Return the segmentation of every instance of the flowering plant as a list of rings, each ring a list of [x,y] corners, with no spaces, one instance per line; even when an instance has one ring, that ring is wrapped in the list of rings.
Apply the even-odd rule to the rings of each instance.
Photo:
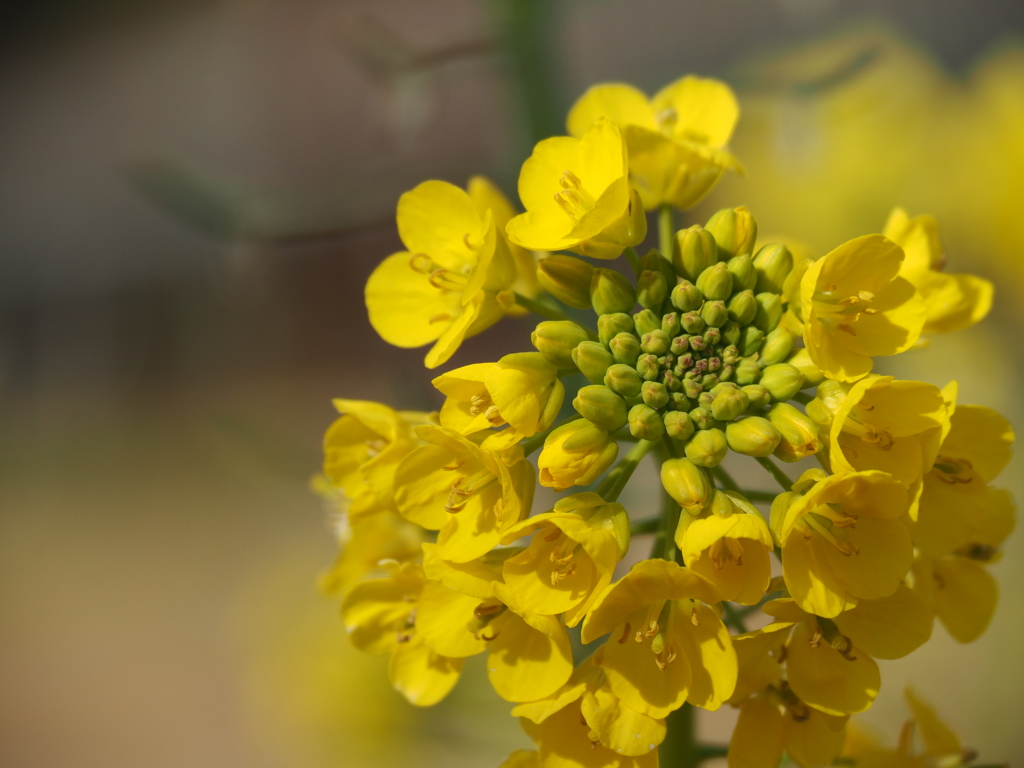
[[[985,317],[991,305],[992,285],[976,276],[942,274],[936,221],[895,210],[883,233],[857,237],[814,261],[783,242],[760,243],[753,215],[743,207],[719,210],[705,224],[676,229],[674,208],[693,207],[727,171],[743,171],[726,147],[740,110],[725,84],[686,76],[651,98],[626,85],[596,85],[572,107],[566,136],[542,140],[523,165],[519,183],[522,214],[487,179],[474,178],[466,191],[441,181],[426,181],[398,201],[398,229],[407,249],[385,259],[367,281],[366,301],[373,327],[390,343],[412,348],[432,343],[425,365],[443,365],[463,341],[508,315],[533,311],[543,318],[530,337],[534,349],[447,371],[432,382],[446,398],[439,413],[400,412],[380,403],[337,400],[341,416],[325,435],[325,485],[347,514],[346,541],[324,585],[341,600],[342,619],[356,647],[390,656],[390,682],[415,706],[436,704],[456,685],[466,657],[487,653],[487,676],[537,747],[510,755],[505,768],[649,767],[666,755],[682,766],[727,753],[731,768],[776,766],[784,754],[803,768],[844,764],[961,766],[973,759],[925,703],[907,693],[925,748],[917,755],[906,733],[892,752],[847,731],[849,716],[870,708],[882,684],[877,659],[900,659],[928,641],[936,617],[959,642],[981,635],[995,610],[996,585],[986,570],[1015,523],[1010,494],[990,486],[1009,460],[1013,434],[1008,422],[987,407],[957,404],[957,388],[874,374],[874,358],[908,351],[926,334],[962,329]],[[662,508],[657,515],[634,514],[617,501],[638,466],[649,455],[660,463]],[[715,710],[727,704],[740,710],[730,746],[697,745],[691,708]],[[721,465],[729,451],[754,459],[780,487],[778,494],[742,488]],[[536,481],[564,495],[546,512],[530,515]],[[657,209],[659,248],[636,254],[647,233],[646,209]],[[792,479],[773,458],[788,464],[814,456],[820,465]],[[656,534],[650,556],[630,550],[631,535]],[[628,274],[579,257],[609,262],[625,254]],[[567,387],[575,392],[565,419]]]

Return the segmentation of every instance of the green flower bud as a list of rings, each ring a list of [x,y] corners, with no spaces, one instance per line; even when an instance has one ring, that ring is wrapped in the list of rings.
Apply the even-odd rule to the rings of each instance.
[[[765,457],[771,455],[779,444],[781,437],[779,430],[768,420],[759,416],[750,416],[727,424],[726,437],[729,448],[738,453],[756,457]]]
[[[703,297],[699,290],[689,281],[683,280],[671,291],[671,300],[673,305],[682,312],[693,311],[699,309],[703,302]]]
[[[670,341],[669,337],[660,328],[647,333],[643,334],[640,346],[642,351],[646,353],[658,356],[663,355],[669,351]]]
[[[629,430],[634,437],[651,441],[658,440],[664,433],[664,425],[661,415],[654,409],[644,404],[637,404],[630,409],[628,416]]]
[[[699,515],[714,491],[713,487],[704,470],[688,459],[667,459],[661,466],[661,482],[666,492],[690,515]]]
[[[774,455],[783,461],[791,463],[816,453],[822,449],[822,445],[817,426],[811,418],[788,403],[777,403],[768,410],[767,417],[780,433],[781,439]]]
[[[803,387],[804,379],[799,370],[788,364],[782,363],[769,366],[764,369],[759,383],[766,388],[774,401],[781,402],[789,400]]]
[[[731,382],[734,377],[735,370],[733,364],[725,364],[719,372],[719,379],[723,382]]]
[[[736,513],[737,511],[730,496],[726,492],[715,490],[709,503],[707,506],[714,515],[721,517],[728,517]]]
[[[604,385],[623,397],[630,398],[639,396],[641,391],[641,379],[635,368],[625,364],[615,364],[608,368],[604,378]]]
[[[775,329],[781,320],[784,310],[781,297],[775,293],[764,292],[756,294],[757,308],[753,322],[755,326],[766,333]]]
[[[702,335],[706,343],[710,346],[715,346],[719,344],[721,340],[721,328],[713,326],[705,330]]]
[[[602,384],[607,368],[615,362],[611,354],[601,343],[590,341],[583,341],[572,351],[572,358],[577,367],[586,377],[590,381],[595,384]]]
[[[671,438],[682,441],[688,440],[695,433],[695,428],[688,414],[680,410],[673,410],[665,413],[663,419],[667,433]]]
[[[687,412],[694,407],[693,402],[682,391],[670,392],[670,399],[668,407],[678,411]]]
[[[703,336],[697,335],[689,336],[688,343],[691,350],[695,352],[702,352],[706,347],[706,343]]]
[[[619,312],[626,313],[632,310],[636,303],[636,295],[632,286],[624,276],[614,270],[595,268],[590,285],[590,298],[594,309],[599,315]]]
[[[656,381],[660,372],[660,363],[655,355],[648,354],[644,354],[640,356],[636,365],[636,369],[641,378],[647,381]]]
[[[727,267],[733,277],[733,291],[753,290],[756,285],[757,276],[753,264],[752,258],[748,252],[740,255],[732,257],[727,263]]]
[[[707,373],[701,377],[700,381],[703,388],[710,388],[716,385],[720,382],[720,377],[715,373]]]
[[[587,309],[591,308],[590,286],[595,268],[581,259],[565,255],[552,255],[540,260],[537,267],[537,278],[541,285],[554,297],[569,306],[580,309]]]
[[[729,390],[740,390],[739,386],[733,383],[723,382],[710,389],[710,394],[714,397],[723,392]]]
[[[668,295],[668,285],[664,277],[660,272],[648,270],[641,273],[637,283],[636,296],[640,305],[651,310],[659,310]]]
[[[661,329],[661,324],[656,314],[648,309],[644,309],[632,316],[633,322],[635,329],[637,335],[641,337],[645,334],[653,331]]]
[[[706,326],[706,323],[698,312],[687,312],[680,317],[680,322],[683,329],[687,334],[698,334],[702,332]]]
[[[543,321],[538,324],[531,335],[531,342],[534,346],[548,362],[563,370],[576,368],[572,358],[572,350],[580,343],[589,339],[587,331],[572,321]]]
[[[645,404],[655,409],[659,409],[665,406],[669,400],[669,392],[663,383],[655,381],[646,381],[642,383],[641,391],[641,395]]]
[[[711,428],[714,422],[712,414],[705,407],[698,407],[689,411],[688,415],[691,421],[698,430],[705,430]]]
[[[750,358],[741,358],[736,365],[734,377],[735,382],[742,387],[748,385],[753,384],[758,382],[761,376],[761,370],[755,361]]]
[[[598,333],[601,343],[608,346],[613,338],[620,333],[632,334],[634,330],[634,323],[631,315],[624,313],[612,313],[602,315],[598,317]]]
[[[742,329],[737,346],[742,357],[748,357],[756,353],[759,349],[765,335],[763,331],[753,326],[747,326]]]
[[[811,359],[809,354],[806,348],[802,348],[792,352],[785,361],[796,368],[804,375],[804,387],[814,387],[820,385],[825,379],[824,375]]]
[[[753,261],[757,275],[756,292],[769,292],[782,295],[785,279],[793,269],[793,257],[786,246],[778,243],[763,246],[757,253]]]
[[[608,344],[614,358],[618,363],[622,363],[631,366],[635,366],[641,350],[640,344],[632,333],[624,332],[615,335]]]
[[[738,348],[734,345],[731,344],[723,349],[721,355],[724,363],[728,365],[735,365],[739,358]]]
[[[709,300],[725,300],[731,295],[733,288],[733,278],[725,263],[719,262],[704,270],[697,279],[696,286],[705,298]]]
[[[699,466],[710,468],[717,466],[724,458],[728,450],[725,434],[718,428],[709,428],[695,433],[685,448],[686,457]]]
[[[760,349],[758,364],[763,367],[783,362],[789,354],[795,342],[795,337],[789,329],[784,326],[779,326],[765,337]]]
[[[710,410],[716,396],[709,391],[703,391],[697,398],[698,405],[706,410],[710,411]]]
[[[745,207],[738,207],[734,209],[723,209],[714,214],[705,225],[705,229],[712,233],[719,249],[719,258],[724,260],[737,255],[752,253],[757,233],[757,223]]]
[[[702,390],[702,388],[698,382],[688,378],[684,378],[682,381],[682,391],[689,400],[696,400]]]
[[[767,389],[763,386],[759,384],[751,384],[741,388],[747,394],[749,402],[749,409],[756,409],[766,407],[770,402],[770,395]]]
[[[596,426],[610,432],[617,430],[627,423],[627,406],[624,399],[606,386],[600,385],[581,387],[572,403],[577,412],[586,419]]]
[[[718,249],[714,236],[699,225],[694,225],[686,229],[678,231],[675,236],[675,248],[673,252],[673,265],[678,276],[691,282],[696,282],[697,278],[704,270],[718,261]]]
[[[659,272],[665,277],[666,285],[670,288],[676,284],[677,276],[671,263],[658,249],[652,248],[639,260],[640,271],[654,271]]]
[[[741,326],[747,325],[754,320],[758,305],[752,290],[744,290],[732,296],[727,305],[729,319]]]
[[[663,371],[660,375],[659,380],[666,388],[670,393],[679,391],[681,387],[681,381],[672,371],[668,370],[669,371]]]
[[[701,317],[707,325],[718,329],[728,321],[728,312],[724,302],[717,300],[705,302],[701,312]]]
[[[714,398],[711,408],[711,412],[716,420],[731,421],[746,411],[749,404],[749,400],[746,394],[740,389],[728,389],[718,393]]]
[[[663,315],[661,329],[671,340],[679,335],[681,328],[678,313],[673,312]]]

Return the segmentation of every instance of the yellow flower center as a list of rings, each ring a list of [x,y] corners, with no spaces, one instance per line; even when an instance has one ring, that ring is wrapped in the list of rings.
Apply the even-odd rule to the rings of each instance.
[[[640,626],[633,635],[633,641],[642,644],[650,641],[656,664],[663,672],[678,656],[677,648],[670,635],[670,630],[673,618],[672,611],[677,608],[673,600],[659,600],[650,604],[644,613],[643,619],[639,622]],[[618,641],[620,644],[627,642],[631,633],[631,625],[628,621],[624,626],[622,635]],[[695,614],[690,617],[696,622]]]
[[[842,554],[847,556],[859,553],[859,546],[849,539],[845,529],[851,529],[856,527],[856,517],[842,511],[841,505],[836,504],[820,505],[801,519],[805,537],[809,537],[815,532],[831,544]]]
[[[724,537],[715,541],[710,548],[710,558],[716,569],[721,569],[729,562],[735,562],[737,566],[741,566],[744,552],[743,548],[738,540],[728,537]]]
[[[474,416],[484,414],[491,427],[499,427],[507,423],[500,413],[496,405],[494,405],[488,392],[484,392],[473,395],[470,399],[469,413]]]
[[[472,476],[459,476],[452,485],[446,505],[445,510],[450,513],[456,513],[464,509],[469,499],[496,481],[497,477],[484,468]],[[455,466],[447,466],[443,468],[450,471],[458,469],[462,463]],[[495,512],[500,520],[500,509],[496,508]]]
[[[595,199],[582,186],[581,180],[571,170],[564,170],[558,182],[563,189],[554,195],[554,199],[573,220],[577,221],[595,205]]]
[[[427,276],[428,282],[434,287],[441,291],[458,292],[463,292],[468,282],[470,267],[467,263],[461,273],[453,270],[438,266],[427,254],[419,253],[413,255],[409,262],[410,268],[414,271]],[[470,248],[468,234],[464,236],[464,243]],[[432,317],[430,322],[436,321]]]
[[[868,291],[860,290],[853,294],[844,297],[839,294],[835,285],[829,284],[816,291],[813,298],[816,303],[816,315],[823,325],[830,331],[840,331],[856,336],[856,331],[854,326],[863,314],[876,314],[879,310],[866,306],[875,300],[874,294]]]
[[[856,418],[852,411],[842,425],[842,431],[874,445],[881,450],[886,451],[890,450],[894,444],[895,440],[888,429],[881,428]],[[871,411],[875,407],[861,403],[859,407],[861,419],[865,412]],[[855,452],[853,458],[856,458]]]
[[[580,551],[579,543],[564,535],[558,527],[551,526],[552,530],[544,537],[544,541],[552,544],[548,559],[555,566],[550,575],[551,586],[556,586],[561,582],[575,575],[579,568],[577,555]]]
[[[973,466],[970,461],[961,458],[938,456],[932,468],[939,479],[948,484],[963,484],[970,483],[973,478]]]

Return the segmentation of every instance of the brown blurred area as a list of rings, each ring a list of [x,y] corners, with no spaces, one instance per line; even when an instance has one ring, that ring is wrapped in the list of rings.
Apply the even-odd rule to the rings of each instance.
[[[452,697],[433,711],[414,710],[387,687],[384,663],[349,649],[334,607],[316,595],[315,578],[335,552],[321,503],[309,490],[334,396],[381,400],[407,409],[438,407],[421,351],[388,348],[368,326],[361,289],[378,260],[400,247],[392,217],[397,196],[428,177],[463,183],[470,174],[486,173],[513,194],[517,168],[535,139],[559,131],[570,102],[591,82],[621,79],[651,91],[686,72],[730,77],[742,64],[866,20],[880,21],[926,49],[954,74],[1024,24],[1024,6],[1012,1],[724,0],[715,3],[606,0],[337,0],[256,0],[128,3],[49,0],[20,7],[0,34],[0,552],[0,766],[124,766],[488,766],[526,740],[472,663]],[[895,669],[872,720],[891,742],[898,728],[900,675],[909,677],[989,762],[1023,757],[1024,663],[1011,655],[1022,630],[1021,547],[1013,539],[996,571],[1004,599],[989,635],[973,646],[956,646],[937,629],[934,647]],[[962,342],[994,359],[1003,386],[986,384],[962,348],[938,342],[906,376],[959,376],[977,401],[1018,416],[1019,352],[1001,355],[993,320]],[[451,365],[495,358],[528,345],[528,320],[506,320],[463,346]],[[721,739],[729,726],[706,726]]]

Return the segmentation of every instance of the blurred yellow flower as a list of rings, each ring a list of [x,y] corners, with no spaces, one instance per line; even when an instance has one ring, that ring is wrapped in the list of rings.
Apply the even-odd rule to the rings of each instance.
[[[826,768],[838,756],[843,746],[847,717],[830,715],[809,707],[790,691],[771,688],[747,698],[742,704],[730,743],[728,755],[728,768],[776,768],[780,763],[784,751],[800,768]]]

